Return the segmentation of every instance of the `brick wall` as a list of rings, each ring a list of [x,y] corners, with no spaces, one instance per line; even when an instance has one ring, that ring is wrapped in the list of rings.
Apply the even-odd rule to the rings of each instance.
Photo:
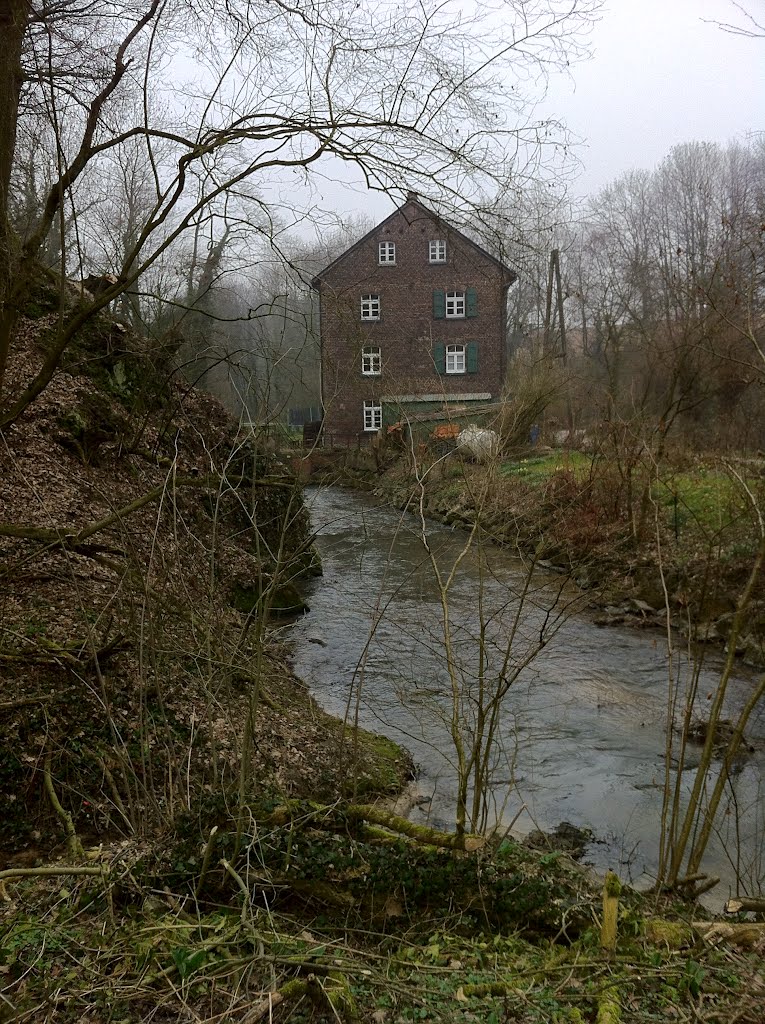
[[[322,383],[325,436],[343,442],[364,436],[363,404],[394,396],[444,395],[482,394],[498,400],[506,373],[506,290],[515,275],[450,228],[415,200],[410,200],[331,265],[317,280],[320,296],[320,323],[322,347]],[[440,319],[434,316],[433,291],[475,292],[476,316]],[[477,353],[477,371],[441,375],[436,368],[439,346],[462,345]],[[362,350],[370,345],[380,348],[382,372],[374,377],[362,374]],[[361,320],[361,295],[380,295],[380,321]],[[429,241],[438,239],[447,241],[447,263],[429,263]],[[396,265],[380,265],[377,252],[380,241],[396,243]]]

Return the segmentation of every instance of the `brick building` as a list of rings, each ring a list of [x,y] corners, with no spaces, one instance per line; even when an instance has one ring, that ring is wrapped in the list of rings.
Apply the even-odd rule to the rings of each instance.
[[[322,271],[312,282],[320,297],[322,396],[325,443],[342,443],[372,437],[383,425],[442,410],[444,418],[499,399],[505,379],[507,358],[506,331],[507,290],[516,279],[516,273],[429,210],[411,193],[406,202]]]

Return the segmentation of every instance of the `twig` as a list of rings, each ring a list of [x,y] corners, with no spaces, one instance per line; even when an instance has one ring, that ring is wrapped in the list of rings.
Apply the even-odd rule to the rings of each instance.
[[[224,869],[232,878],[249,901],[250,895],[250,891],[239,874],[228,861],[226,858],[222,858],[219,862]]]
[[[18,708],[36,704],[41,704],[54,702],[59,700],[63,700],[66,695],[62,693],[58,694],[29,696],[6,702],[0,703],[0,714],[12,711]]]
[[[251,1009],[241,1020],[240,1024],[256,1024],[266,1016],[273,1008],[277,1006],[284,1000],[284,995],[279,991],[268,993],[268,997]]]
[[[72,816],[61,804],[55,791],[51,773],[52,755],[49,750],[45,758],[43,771],[44,785],[50,802],[54,811],[63,825],[67,840],[67,847],[70,856],[76,859],[83,858],[84,851],[77,835]]]
[[[170,487],[169,482],[165,482],[120,509],[97,521],[74,532],[71,527],[43,528],[4,523],[0,523],[0,536],[6,536],[22,539],[35,540],[45,543],[59,543],[64,546],[76,548],[89,538],[113,525],[144,506],[161,497]],[[175,477],[172,482],[172,490],[187,487],[197,488],[216,487],[221,482],[217,477]]]
[[[697,898],[701,895],[709,891],[721,882],[719,877],[710,877],[693,891],[693,897]]]
[[[203,889],[216,843],[216,835],[219,827],[216,824],[211,830],[205,847],[202,865],[198,881],[195,890],[195,898],[198,899]]]
[[[79,866],[57,867],[22,868],[11,868],[0,871],[0,899],[8,901],[9,897],[4,884],[6,880],[17,877],[50,877],[66,875],[71,876],[104,876],[108,870],[105,865],[97,867]]]

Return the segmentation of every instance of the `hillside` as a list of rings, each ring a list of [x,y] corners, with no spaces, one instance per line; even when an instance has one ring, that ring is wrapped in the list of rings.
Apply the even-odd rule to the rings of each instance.
[[[51,783],[78,834],[93,843],[115,834],[151,831],[210,791],[236,788],[242,768],[242,727],[252,702],[254,733],[248,771],[284,794],[334,795],[342,783],[336,726],[311,703],[265,624],[281,606],[301,604],[294,583],[313,567],[308,524],[299,489],[281,464],[258,450],[253,436],[241,434],[219,404],[172,372],[172,353],[156,349],[104,316],[77,343],[44,393],[4,436],[0,456],[3,485],[0,509],[0,662],[4,683],[0,712],[0,847],[12,862],[55,853],[65,838],[49,793]],[[58,300],[52,285],[34,298],[21,334],[25,350],[13,360],[11,387],[18,388],[39,364],[57,313],[44,309]]]

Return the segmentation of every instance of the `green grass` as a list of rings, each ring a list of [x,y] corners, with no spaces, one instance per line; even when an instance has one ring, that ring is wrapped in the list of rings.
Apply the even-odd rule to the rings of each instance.
[[[670,527],[686,528],[695,527],[705,534],[714,534],[751,517],[751,505],[739,482],[729,474],[713,467],[701,466],[691,471],[675,472],[668,466],[653,487],[651,496],[663,507]],[[500,472],[507,479],[522,479],[533,486],[542,484],[559,471],[571,472],[578,480],[585,480],[593,471],[593,456],[574,451],[558,450],[502,463]],[[600,456],[597,460],[596,474],[609,472],[609,464]],[[635,471],[635,494],[640,490],[641,469]]]
[[[572,471],[578,478],[585,478],[591,470],[593,460],[591,456],[578,452],[555,451],[539,455],[530,455],[519,460],[505,461],[500,468],[501,474],[507,478],[514,477],[523,479],[533,484],[542,482],[560,470]]]
[[[354,781],[349,780],[346,789],[348,795],[354,794],[358,798],[385,793],[399,792],[402,784],[402,774],[409,762],[408,757],[400,746],[386,737],[358,728],[356,732],[360,750],[368,767],[365,771],[356,771]],[[348,742],[353,743],[352,737],[348,737]]]
[[[704,532],[713,534],[728,527],[746,513],[746,505],[740,484],[723,472],[702,468],[693,473],[678,473],[666,476],[653,487],[653,496],[666,510],[671,522],[675,520],[675,503],[677,507],[676,517],[679,528],[695,525]]]

